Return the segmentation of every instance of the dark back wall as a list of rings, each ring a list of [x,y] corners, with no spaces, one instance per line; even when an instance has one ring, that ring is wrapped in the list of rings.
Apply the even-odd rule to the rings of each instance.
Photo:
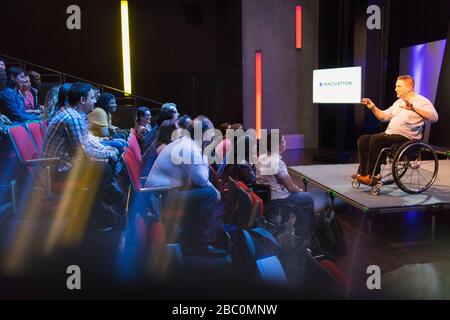
[[[410,0],[406,3],[402,1],[391,1],[391,13],[389,43],[389,57],[387,66],[388,70],[388,84],[386,90],[386,95],[388,102],[392,103],[396,98],[394,90],[395,82],[398,75],[401,48],[407,47],[423,43],[446,39],[447,37],[448,26],[450,22],[450,1],[446,0]]]
[[[450,23],[448,29],[446,46],[442,64],[441,72],[436,95],[436,102],[435,102],[440,118],[437,124],[434,125],[430,135],[430,141],[434,144],[440,146],[446,146],[448,150],[450,146],[450,130],[449,126],[450,118],[450,79]]]
[[[234,122],[242,122],[241,11],[241,2],[237,0],[129,0],[131,50],[133,78],[133,93],[160,101],[172,101],[178,104],[181,112],[193,115],[204,113],[216,122],[223,120]],[[70,1],[66,0],[54,1],[2,0],[0,14],[0,52],[118,88],[123,88],[122,71],[120,5],[120,0],[102,0],[94,1],[80,0]],[[73,3],[81,7],[81,30],[69,31],[66,27],[66,8]]]
[[[35,63],[115,87],[122,88],[121,67],[122,69],[121,47],[120,6],[120,2],[108,0],[90,1],[83,0],[73,1],[64,0],[54,1],[2,0],[2,10],[0,10],[0,52]],[[66,26],[66,8],[73,3],[81,7],[81,30],[69,31]]]

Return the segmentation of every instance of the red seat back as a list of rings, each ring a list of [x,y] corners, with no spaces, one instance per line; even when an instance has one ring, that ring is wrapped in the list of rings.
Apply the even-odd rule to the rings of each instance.
[[[20,125],[15,126],[8,127],[8,132],[16,152],[20,161],[24,163],[28,160],[34,159],[37,154],[37,149],[30,135],[26,129]]]
[[[264,203],[262,199],[257,195],[253,192],[250,193],[254,208],[256,211],[256,215],[260,217],[262,217],[264,214]]]
[[[135,158],[130,148],[126,147],[123,156],[122,156],[127,169],[132,186],[135,191],[139,191],[142,186],[140,179],[140,165]]]
[[[165,229],[163,223],[159,222],[157,222],[152,225],[150,229],[150,242],[152,249],[160,250],[164,248],[167,242],[167,239]]]
[[[344,290],[350,287],[350,280],[348,276],[333,262],[329,260],[325,259],[319,262],[322,267],[333,277],[339,287],[339,289]]]
[[[249,188],[246,184],[241,181],[238,181],[237,184],[237,186],[247,192],[249,192]]]
[[[141,163],[142,161],[142,155],[141,150],[139,144],[135,135],[130,135],[129,141],[128,142],[129,146],[133,153],[136,159]]]
[[[44,129],[42,126],[39,122],[30,122],[26,124],[29,131],[30,132],[36,146],[39,154],[42,154],[43,142],[44,136],[45,134]]]

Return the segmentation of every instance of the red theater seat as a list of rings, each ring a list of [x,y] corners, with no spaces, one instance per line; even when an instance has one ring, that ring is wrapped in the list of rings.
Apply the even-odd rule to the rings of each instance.
[[[140,164],[142,161],[142,152],[139,145],[138,141],[135,135],[134,134],[130,134],[130,136],[128,142],[129,147],[133,153],[135,157],[138,161]]]
[[[255,213],[255,216],[263,217],[264,215],[264,203],[262,199],[257,195],[255,193],[251,192],[250,195],[252,200]]]
[[[42,154],[43,144],[44,137],[45,133],[44,129],[40,122],[30,122],[26,124],[27,127],[29,132],[30,132],[36,146],[37,150],[39,154]]]
[[[150,242],[153,249],[162,249],[166,247],[167,241],[165,229],[163,223],[159,222],[157,222],[152,225],[150,229]]]
[[[124,152],[122,156],[127,169],[132,189],[134,196],[142,196],[146,193],[163,194],[172,189],[167,187],[149,188],[144,188],[140,179],[141,163],[136,158],[134,153],[130,147],[126,147]],[[159,213],[162,217],[172,218],[185,216],[185,212],[181,210],[179,211],[168,211],[164,210],[163,212]],[[128,197],[127,202],[127,208],[129,208],[130,197]]]
[[[320,265],[334,278],[340,290],[344,290],[350,287],[350,280],[346,274],[333,262],[329,260],[325,259],[319,261]]]
[[[14,126],[8,127],[8,132],[15,150],[20,162],[25,166],[26,166],[30,174],[34,178],[36,174],[34,167],[29,165],[29,161],[33,160],[38,158],[38,151],[36,146],[27,130],[21,125]]]

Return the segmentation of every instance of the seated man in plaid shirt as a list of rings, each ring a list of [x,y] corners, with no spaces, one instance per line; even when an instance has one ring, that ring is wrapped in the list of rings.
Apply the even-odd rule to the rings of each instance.
[[[58,158],[59,160],[52,173],[52,177],[53,181],[59,182],[68,180],[71,173],[74,172],[75,177],[71,176],[72,181],[80,181],[94,191],[93,197],[93,212],[97,212],[101,211],[100,202],[105,191],[112,181],[113,173],[112,166],[115,165],[118,159],[118,151],[114,148],[95,143],[89,139],[88,131],[86,123],[86,114],[92,111],[96,101],[95,92],[92,86],[86,83],[74,83],[70,88],[68,92],[68,105],[60,108],[55,115],[49,124],[47,132],[44,138],[43,156],[46,158]],[[93,159],[105,159],[109,162],[100,162],[84,166],[79,162],[81,167],[77,167],[75,163],[75,159],[82,159],[87,157]],[[94,194],[97,189],[97,195]]]

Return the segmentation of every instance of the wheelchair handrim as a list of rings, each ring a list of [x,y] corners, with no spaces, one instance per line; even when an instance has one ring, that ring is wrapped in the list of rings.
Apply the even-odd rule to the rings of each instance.
[[[416,194],[421,193],[425,191],[431,187],[434,183],[437,177],[439,166],[439,162],[436,154],[432,148],[427,144],[423,142],[416,142],[414,141],[407,145],[403,148],[399,150],[394,158],[392,169],[393,175],[395,182],[400,189],[408,193],[412,194]],[[410,188],[405,185],[401,180],[408,169],[407,169],[399,174],[398,166],[397,165],[400,159],[404,156],[406,152],[413,147],[417,147],[421,148],[421,152],[425,149],[432,155],[432,159],[427,161],[434,162],[435,167],[432,178],[427,183],[424,187],[421,187],[419,182],[419,188]],[[419,169],[410,169],[412,170],[420,170],[420,166]],[[411,176],[412,180],[412,175],[414,171],[412,171]],[[419,179],[420,173],[418,172]],[[410,164],[407,165],[410,166]]]

